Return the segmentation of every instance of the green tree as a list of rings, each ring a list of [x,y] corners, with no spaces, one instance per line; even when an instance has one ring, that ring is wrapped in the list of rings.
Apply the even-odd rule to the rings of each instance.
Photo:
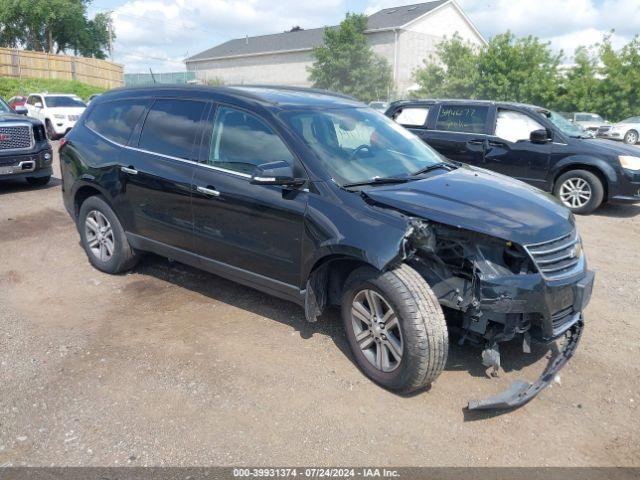
[[[392,76],[391,67],[385,59],[376,55],[366,41],[364,33],[367,27],[367,19],[365,15],[348,14],[338,27],[324,29],[324,45],[313,48],[314,63],[309,69],[309,77],[315,87],[339,92],[351,95],[365,102],[377,99],[388,98],[392,87]]]
[[[582,111],[591,112],[598,111],[599,107],[599,87],[600,81],[598,78],[598,59],[597,55],[592,48],[581,46],[576,49],[574,57],[575,65],[567,71],[566,75],[560,79],[561,86],[559,96],[554,103],[554,107],[562,111]]]
[[[446,40],[436,46],[436,55],[425,60],[423,68],[416,70],[414,77],[421,89],[413,95],[425,97],[476,98],[478,81],[478,62],[479,58],[477,47],[468,42],[464,42],[457,34],[452,39]]]
[[[480,48],[465,42],[457,36],[442,42],[437,48],[437,59],[431,58],[425,62],[425,66],[414,73],[414,77],[420,88],[417,95],[471,98],[525,102],[547,105],[556,98],[559,86],[558,79],[558,68],[562,54],[553,54],[548,43],[543,43],[533,36],[517,38],[510,32],[494,36],[488,45]]]
[[[637,115],[640,111],[640,85],[639,81],[640,75],[640,37],[636,36],[618,52],[612,46],[610,36],[606,36],[600,46],[599,55],[599,75],[601,79],[596,90],[597,106],[597,112],[611,120],[617,121],[633,115]]]
[[[496,100],[524,102],[542,105],[548,105],[556,98],[559,87],[558,67],[562,57],[562,52],[555,54],[551,51],[550,43],[542,43],[538,38],[531,36],[516,38],[510,31],[492,38],[487,47],[481,50],[479,57],[479,96],[485,98]]]
[[[109,15],[100,13],[92,20],[87,19],[87,7],[91,0],[1,0],[0,5],[0,46],[17,48],[21,47],[42,52],[57,53],[68,51],[98,58],[105,58],[105,52],[113,38]]]

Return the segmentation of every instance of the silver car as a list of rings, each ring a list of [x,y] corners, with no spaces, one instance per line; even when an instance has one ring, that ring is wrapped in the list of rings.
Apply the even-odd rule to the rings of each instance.
[[[582,127],[587,132],[595,134],[598,129],[603,126],[607,126],[607,122],[599,115],[594,113],[581,112],[573,113],[573,117],[572,122]]]
[[[604,138],[615,140],[621,140],[630,145],[635,145],[640,139],[640,116],[634,116],[636,117],[631,117],[609,126],[601,126],[597,132],[597,136]]]

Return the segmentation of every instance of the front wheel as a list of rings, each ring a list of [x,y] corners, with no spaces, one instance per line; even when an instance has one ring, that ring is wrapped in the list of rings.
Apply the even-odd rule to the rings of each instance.
[[[638,132],[634,130],[629,130],[625,135],[623,139],[624,143],[631,145],[635,145],[638,142],[639,138]]]
[[[555,196],[559,198],[561,202],[573,212],[577,214],[588,214],[592,212],[601,205],[604,197],[604,188],[601,180],[592,172],[585,170],[574,170],[562,174],[556,181],[554,191]]]
[[[82,203],[79,214],[78,225],[81,237],[81,241],[90,262],[94,267],[106,273],[114,274],[124,272],[134,267],[139,257],[129,244],[124,231],[116,215],[106,201],[100,196],[92,196]]]
[[[405,263],[391,270],[380,273],[367,266],[352,272],[346,283],[342,303],[342,318],[347,337],[357,364],[368,377],[385,388],[398,392],[407,393],[428,387],[442,372],[448,356],[448,334],[443,313],[437,299],[426,282],[416,271]]]

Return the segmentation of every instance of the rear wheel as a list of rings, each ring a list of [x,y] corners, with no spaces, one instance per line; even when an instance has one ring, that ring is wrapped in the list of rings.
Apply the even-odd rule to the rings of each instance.
[[[358,366],[371,379],[382,386],[391,390],[406,393],[427,387],[439,376],[446,362],[448,351],[448,335],[444,316],[437,299],[424,279],[413,269],[404,263],[392,270],[381,273],[367,267],[355,270],[347,280],[342,303],[342,318],[348,340]]]
[[[634,130],[629,130],[625,135],[623,140],[625,144],[634,145],[638,142],[639,138],[639,133]]]
[[[82,244],[90,262],[95,268],[104,272],[114,274],[129,270],[134,267],[138,260],[138,256],[129,244],[120,222],[111,208],[101,196],[92,196],[85,200],[80,207],[78,223]]]
[[[48,184],[51,178],[50,174],[49,176],[41,177],[27,177],[26,180],[30,185],[35,186],[44,186]]]
[[[586,170],[573,170],[563,174],[557,179],[554,190],[554,194],[559,198],[561,202],[573,212],[577,214],[588,214],[592,212],[601,205],[604,197],[604,188],[601,181],[598,176],[591,172]]]

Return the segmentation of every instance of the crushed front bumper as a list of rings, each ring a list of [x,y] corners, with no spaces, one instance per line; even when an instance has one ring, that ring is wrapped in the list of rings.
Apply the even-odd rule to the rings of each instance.
[[[551,359],[541,376],[533,383],[520,380],[513,382],[509,388],[501,393],[483,400],[472,400],[468,402],[468,410],[487,410],[510,409],[520,407],[531,400],[552,382],[556,375],[564,366],[574,354],[582,334],[584,323],[582,318],[567,331],[567,342],[564,348],[555,358]]]

